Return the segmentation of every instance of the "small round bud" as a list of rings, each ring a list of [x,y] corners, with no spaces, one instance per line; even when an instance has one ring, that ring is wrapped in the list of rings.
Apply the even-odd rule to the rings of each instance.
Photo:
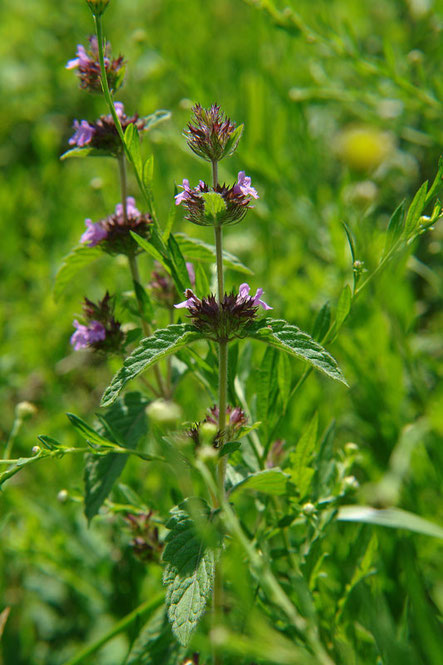
[[[313,515],[316,511],[316,508],[312,503],[308,502],[303,505],[302,510],[305,515],[309,516]]]
[[[349,442],[345,444],[344,449],[346,453],[350,455],[355,453],[359,450],[358,445],[353,442]]]
[[[160,427],[167,428],[172,428],[178,424],[182,416],[182,412],[180,406],[173,402],[159,399],[152,402],[147,406],[146,411],[148,417],[152,423]]]
[[[384,132],[375,127],[369,126],[350,126],[343,129],[336,138],[335,147],[337,153],[342,160],[350,167],[358,171],[369,171],[378,167],[394,150],[395,145],[392,135],[387,132]]]
[[[65,489],[63,489],[59,491],[57,495],[57,499],[60,503],[64,503],[68,500],[69,496],[68,491]]]
[[[23,420],[30,418],[37,413],[37,409],[35,405],[30,402],[26,401],[22,401],[16,405],[16,416]]]
[[[203,422],[200,426],[199,430],[200,440],[204,447],[206,445],[212,446],[215,438],[217,437],[218,429],[216,425],[210,422]]]
[[[205,445],[198,449],[198,456],[201,460],[203,462],[207,464],[215,463],[218,458],[218,452],[213,446],[209,445]]]
[[[346,476],[343,481],[344,488],[349,490],[353,490],[358,489],[359,485],[359,483],[355,476],[351,475],[350,476]]]
[[[40,446],[34,445],[31,451],[33,455],[38,455],[41,451],[41,450]]]
[[[101,16],[104,12],[109,4],[110,0],[86,0],[88,5],[91,10],[92,13],[96,16]]]

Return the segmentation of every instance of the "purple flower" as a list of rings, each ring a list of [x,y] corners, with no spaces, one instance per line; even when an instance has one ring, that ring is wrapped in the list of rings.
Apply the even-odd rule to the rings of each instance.
[[[81,324],[76,320],[74,320],[73,325],[77,329],[73,334],[70,341],[75,351],[86,348],[96,343],[104,340],[106,336],[106,329],[101,323],[95,320],[90,321],[88,326]]]
[[[175,304],[174,307],[178,309],[181,308],[188,308],[193,307],[201,302],[193,292],[191,289],[186,289],[185,294],[187,298],[186,300],[178,304]]]
[[[101,91],[101,76],[97,37],[94,36],[89,39],[89,49],[79,44],[77,47],[76,58],[69,60],[66,66],[68,70],[77,70],[76,74],[79,78],[81,87],[92,92],[97,92]],[[122,55],[115,59],[110,58],[110,46],[107,42],[105,49],[104,63],[107,74],[109,86],[111,90],[116,90],[122,83],[124,71],[124,63]]]
[[[91,219],[85,219],[85,225],[87,226],[87,230],[83,234],[80,239],[81,244],[86,244],[90,247],[94,247],[107,237],[107,230],[102,226],[101,222],[93,223]]]
[[[237,183],[234,187],[234,191],[237,193],[241,193],[245,196],[249,196],[255,199],[260,198],[255,188],[251,186],[251,178],[245,175],[245,171],[240,171],[238,174],[238,179]]]
[[[135,201],[134,197],[127,197],[126,202],[126,213],[128,219],[133,218],[139,217],[142,213],[135,207]],[[124,218],[123,207],[122,203],[116,204],[115,214],[117,218],[117,223],[124,224]]]
[[[69,145],[75,145],[79,147],[83,147],[91,142],[95,132],[95,128],[89,124],[86,120],[82,120],[80,124],[76,119],[73,125],[75,131],[74,135],[69,139]]]
[[[70,70],[81,66],[84,67],[88,65],[89,61],[89,57],[83,45],[78,45],[77,48],[76,58],[68,61],[66,65],[66,69]]]
[[[265,310],[269,310],[273,308],[260,299],[263,293],[264,292],[262,288],[258,288],[256,292],[255,296],[249,296],[250,288],[247,283],[242,283],[239,288],[239,294],[237,298],[238,303],[242,302],[251,301],[251,304],[256,307],[261,306]]]
[[[183,179],[183,184],[179,186],[184,190],[180,193],[174,196],[176,205],[179,205],[181,202],[190,198],[190,194],[191,190],[190,186],[189,181],[188,179]]]

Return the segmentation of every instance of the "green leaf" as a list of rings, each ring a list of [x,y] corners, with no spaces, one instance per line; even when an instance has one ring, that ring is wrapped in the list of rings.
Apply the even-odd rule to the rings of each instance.
[[[267,443],[274,424],[279,415],[275,406],[278,394],[278,372],[277,374],[278,355],[277,350],[271,347],[266,348],[266,349],[258,371],[256,407],[256,417],[262,421],[263,439]]]
[[[235,492],[246,490],[254,490],[273,495],[282,495],[286,493],[287,481],[289,476],[279,469],[276,468],[259,471],[251,474],[238,483],[231,489],[230,494],[231,495]]]
[[[222,456],[228,455],[238,450],[241,446],[241,442],[239,441],[231,441],[226,443],[225,443],[219,452],[219,457],[224,457]]]
[[[185,650],[181,647],[179,647],[173,638],[170,625],[167,620],[166,612],[163,606],[146,622],[132,646],[124,665],[176,665],[177,662],[182,662],[185,656]]]
[[[71,413],[66,413],[67,416],[71,423],[74,427],[87,442],[93,445],[98,446],[105,446],[112,445],[112,442],[107,439],[97,432],[79,417]]]
[[[167,243],[170,234],[174,225],[178,218],[179,208],[174,202],[169,210],[167,221],[162,236],[163,243]],[[177,235],[176,236],[176,240],[178,240]]]
[[[203,339],[203,335],[193,326],[186,324],[173,324],[164,329],[157,330],[151,337],[143,339],[140,344],[124,362],[123,366],[113,378],[111,383],[106,390],[102,399],[102,407],[112,404],[126,384],[144,371],[163,358],[175,353],[194,341]]]
[[[351,290],[349,285],[345,285],[340,294],[337,306],[335,324],[335,331],[336,333],[340,330],[350,311],[352,302],[352,297]]]
[[[57,449],[64,446],[63,445],[63,444],[56,440],[51,437],[44,435],[39,435],[38,438],[39,440],[47,449],[52,451]]]
[[[345,231],[349,246],[352,258],[352,262],[354,263],[356,259],[355,244],[355,240],[353,236],[352,232],[346,223],[342,222]]]
[[[146,160],[143,167],[143,182],[146,188],[151,192],[153,188],[154,164],[154,158],[151,154]]]
[[[303,332],[295,326],[290,324],[283,320],[275,320],[270,318],[266,318],[258,321],[245,328],[245,334],[249,337],[266,343],[289,354],[305,361],[315,368],[321,371],[331,378],[348,385],[335,359],[319,344],[310,337],[307,333]]]
[[[438,191],[442,184],[443,176],[443,155],[439,157],[438,168],[434,181],[429,190],[426,197],[426,206],[432,198]]]
[[[115,153],[107,150],[90,147],[86,146],[84,147],[76,147],[71,149],[67,151],[61,155],[60,160],[64,160],[70,158],[82,158],[90,156],[91,157],[115,157]]]
[[[204,527],[208,525],[210,509],[202,500],[188,499],[171,511],[171,517],[166,526],[171,530],[165,540],[166,546],[162,557],[167,565],[164,572],[163,581],[167,588],[166,597],[166,604],[173,633],[183,646],[187,645],[205,609],[214,581],[216,558],[216,549],[209,546],[203,532]]]
[[[370,524],[398,529],[403,529],[438,538],[443,539],[443,528],[436,524],[407,511],[398,508],[378,509],[368,506],[344,506],[339,509],[337,519],[343,521],[361,522]]]
[[[396,209],[392,215],[389,222],[387,230],[385,246],[383,255],[384,257],[401,236],[403,228],[403,223],[405,211],[405,201],[402,201],[400,205]]]
[[[122,398],[115,402],[111,407],[101,418],[107,434],[112,438],[114,442],[125,448],[135,449],[142,436],[146,435],[147,429],[147,420],[145,411],[148,401],[138,393],[129,393]],[[93,454],[88,456],[84,472],[85,492],[85,512],[88,522],[96,515],[110,492],[115,482],[121,474],[127,461],[127,455],[111,453],[104,456],[98,456]]]
[[[130,231],[132,237],[142,249],[143,249],[162,265],[169,274],[171,274],[170,268],[163,255],[159,251],[156,247],[145,239],[140,236],[134,232]]]
[[[73,283],[75,275],[87,265],[102,255],[102,251],[97,247],[89,247],[86,245],[80,245],[75,248],[64,258],[55,278],[54,291],[54,298],[56,302],[60,299],[67,286]]]
[[[291,480],[298,490],[301,500],[305,497],[309,490],[315,470],[310,465],[315,448],[317,439],[318,415],[315,414],[307,428],[297,443],[295,451],[290,453],[290,476]]]
[[[204,202],[204,213],[206,218],[212,223],[216,222],[221,214],[223,214],[226,210],[226,204],[223,198],[220,193],[214,192],[202,193],[201,197]]]
[[[167,110],[160,109],[147,116],[143,117],[144,124],[145,122],[144,131],[149,131],[162,122],[168,120],[171,116],[171,111]]]
[[[150,322],[154,316],[154,312],[152,303],[147,292],[142,285],[138,282],[134,280],[133,282],[134,288],[138,303],[141,303],[142,310],[141,315],[144,320]]]
[[[420,217],[426,204],[428,181],[426,181],[420,188],[415,195],[413,200],[408,210],[405,223],[405,234],[408,239],[416,228]]]
[[[213,263],[216,256],[216,250],[215,246],[209,244],[199,239],[190,237],[183,233],[176,233],[175,237],[179,245],[184,256],[189,259]],[[253,274],[253,272],[248,268],[234,255],[223,250],[223,263],[226,268],[229,268],[245,274]]]
[[[180,293],[191,286],[188,272],[186,267],[186,263],[179,246],[173,234],[171,234],[168,239],[167,245],[177,274],[176,285]]]
[[[292,376],[290,360],[286,354],[279,354],[277,369],[277,373],[279,394],[282,404],[282,409],[285,413],[291,390],[291,382]]]
[[[314,322],[312,333],[312,338],[320,342],[322,341],[329,329],[331,320],[331,311],[330,306],[327,301],[321,308],[318,313]]]
[[[141,154],[140,141],[139,134],[137,129],[135,125],[132,123],[127,126],[124,134],[124,138],[126,146],[131,158],[133,164],[141,181],[143,179],[143,166]]]

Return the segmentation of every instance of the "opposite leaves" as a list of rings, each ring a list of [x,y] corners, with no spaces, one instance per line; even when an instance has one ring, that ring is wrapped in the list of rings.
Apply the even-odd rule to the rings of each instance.
[[[123,366],[117,373],[103,395],[101,406],[107,406],[112,404],[127,383],[161,359],[175,353],[190,343],[203,338],[202,334],[198,332],[194,326],[187,324],[172,324],[166,328],[158,330],[150,337],[143,339],[140,344],[129,357],[125,359]]]
[[[163,577],[163,582],[167,586],[166,603],[173,633],[182,645],[186,646],[203,613],[213,585],[216,560],[216,550],[208,545],[208,540],[204,533],[209,525],[208,521],[210,510],[205,502],[192,498],[186,500],[171,511],[171,517],[166,526],[171,530],[165,541],[166,545],[162,559],[167,563]]]
[[[330,377],[347,385],[347,383],[335,359],[319,344],[308,335],[295,326],[290,324],[283,320],[274,320],[270,318],[265,318],[253,324],[245,330],[248,337],[262,341],[293,356],[297,357],[307,362]]]

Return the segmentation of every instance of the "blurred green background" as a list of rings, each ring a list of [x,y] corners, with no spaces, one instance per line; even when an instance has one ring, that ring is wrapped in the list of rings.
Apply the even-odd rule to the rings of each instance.
[[[226,233],[225,245],[256,273],[248,280],[254,290],[262,285],[274,314],[311,332],[316,313],[327,300],[334,308],[343,285],[352,281],[352,262],[343,227],[344,221],[357,237],[358,257],[372,271],[383,248],[388,219],[402,199],[410,200],[423,181],[434,177],[443,140],[442,3],[430,0],[375,0],[370,3],[335,0],[269,2],[230,0],[113,0],[105,16],[105,33],[117,55],[121,51],[128,63],[126,82],[115,98],[130,112],[146,115],[159,108],[170,109],[172,117],[145,138],[143,150],[155,158],[155,202],[163,225],[173,201],[174,184],[210,177],[203,164],[190,153],[181,134],[193,103],[219,103],[232,119],[246,126],[237,155],[222,164],[220,180],[233,181],[239,169],[251,176],[261,198],[246,220]],[[106,111],[103,99],[80,90],[75,76],[64,67],[93,29],[89,10],[82,0],[3,0],[0,6],[0,197],[2,248],[1,272],[0,443],[2,448],[13,423],[15,404],[27,399],[37,406],[37,414],[22,427],[13,456],[28,456],[40,433],[74,445],[78,441],[64,414],[70,410],[89,420],[118,362],[74,353],[68,343],[83,297],[101,298],[105,292],[131,289],[125,262],[105,257],[81,272],[57,304],[51,290],[62,259],[78,241],[87,216],[95,221],[109,214],[119,200],[116,166],[108,159],[59,161],[71,135],[73,119],[93,119]],[[290,409],[278,434],[291,447],[317,409],[322,430],[335,418],[337,451],[349,440],[360,446],[360,462],[355,472],[368,502],[399,506],[439,523],[443,521],[441,488],[443,458],[442,315],[442,228],[438,227],[372,283],[358,301],[339,338],[329,349],[340,363],[351,386],[348,391],[312,375]],[[82,460],[69,457],[32,466],[7,483],[0,497],[0,609],[12,607],[0,650],[5,665],[58,665],[159,587],[160,568],[153,564],[148,571],[128,553],[129,535],[118,519],[100,518],[87,530],[81,504],[56,502],[62,487],[74,496],[81,495]],[[379,551],[374,556],[387,606],[379,613],[404,645],[412,646],[415,662],[437,664],[439,629],[432,624],[443,609],[441,548],[435,540],[379,530]],[[359,527],[335,525],[328,545],[332,560],[327,598],[348,583],[346,564]],[[189,377],[177,396],[189,420],[201,418],[209,402]],[[89,662],[112,665],[122,662],[127,642],[122,637]],[[124,482],[143,491],[145,469],[132,462],[125,471]],[[264,349],[254,347],[249,392],[252,397]],[[412,427],[412,439],[400,470],[393,455]],[[212,242],[206,229],[190,228],[180,217],[176,229]],[[377,663],[376,654],[363,652],[353,660],[342,654],[343,663]],[[390,468],[399,481],[388,497],[381,481]],[[144,255],[139,265],[147,282],[153,263]],[[236,288],[243,277],[229,271],[227,284]],[[402,649],[382,662],[401,662]],[[149,482],[154,489],[162,481],[154,475]],[[130,182],[131,193],[137,197],[135,182]],[[303,369],[294,363],[293,377]]]

